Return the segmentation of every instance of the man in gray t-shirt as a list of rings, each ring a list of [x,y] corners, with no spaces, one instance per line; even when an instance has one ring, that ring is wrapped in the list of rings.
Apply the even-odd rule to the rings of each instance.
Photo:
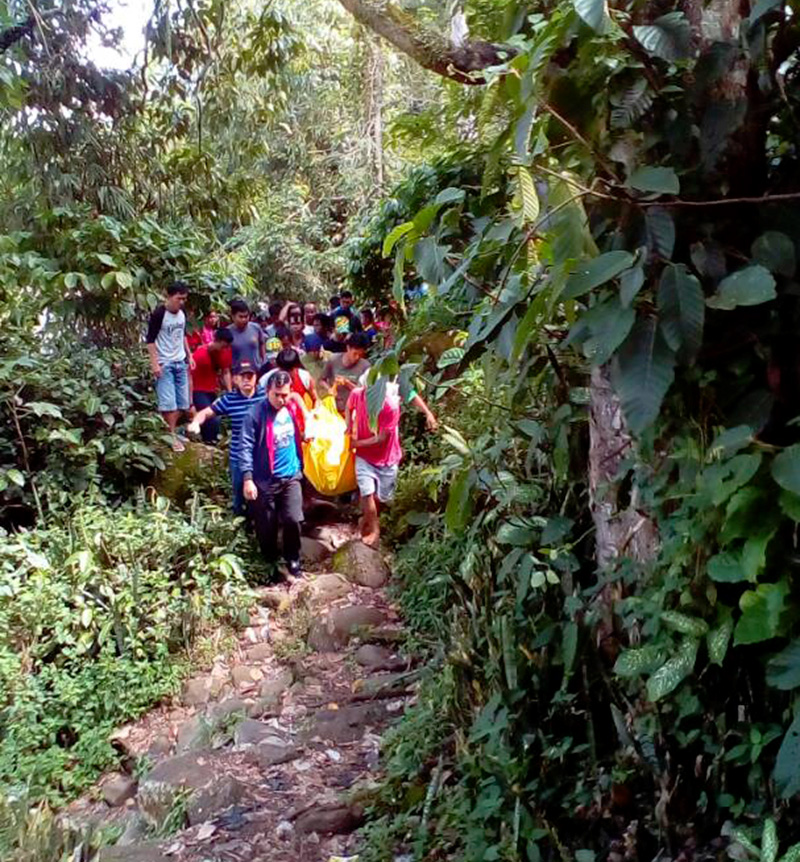
[[[339,411],[344,415],[348,399],[352,390],[358,386],[358,382],[362,375],[371,368],[370,364],[365,358],[369,343],[368,337],[362,331],[348,335],[345,353],[337,355],[327,362],[320,381],[322,387],[330,391],[336,390],[336,404]]]
[[[159,408],[173,436],[173,448],[177,453],[186,448],[175,433],[180,413],[189,409],[189,385],[187,363],[193,368],[194,364],[185,334],[186,321],[183,309],[188,295],[188,286],[181,282],[175,282],[168,286],[165,302],[157,307],[150,316],[146,340],[152,371],[154,376]]]
[[[265,338],[262,328],[256,323],[250,321],[250,310],[246,302],[237,299],[232,301],[230,305],[232,324],[228,327],[234,337],[231,345],[232,353],[232,363],[234,367],[245,361],[250,363],[254,368],[259,368],[264,361],[264,352]]]

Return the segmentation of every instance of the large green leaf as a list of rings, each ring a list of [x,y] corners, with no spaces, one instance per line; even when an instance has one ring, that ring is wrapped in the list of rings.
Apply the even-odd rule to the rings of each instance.
[[[766,268],[760,265],[752,265],[729,275],[720,283],[716,294],[707,300],[709,307],[722,310],[731,310],[739,306],[754,306],[776,298],[775,279]]]
[[[540,209],[539,200],[533,178],[529,170],[523,166],[518,166],[517,171],[517,188],[512,201],[512,208],[517,214],[522,225],[531,224],[538,218]]]
[[[414,229],[414,225],[413,221],[407,221],[394,227],[385,238],[383,242],[382,253],[385,258],[390,255],[396,244],[400,239]]]
[[[638,169],[630,176],[627,185],[639,191],[666,194],[678,194],[680,190],[679,180],[674,170],[669,167],[646,166]]]
[[[787,730],[777,756],[773,776],[778,792],[786,800],[800,792],[800,710]]]
[[[727,583],[734,583],[747,580],[743,568],[740,554],[730,551],[724,551],[709,558],[707,565],[707,569],[709,577],[716,582]]]
[[[451,247],[447,245],[440,245],[434,237],[425,237],[418,241],[414,249],[414,259],[421,278],[426,282],[435,286],[444,280],[448,270],[444,259]]]
[[[433,203],[439,206],[454,203],[459,203],[463,201],[465,197],[465,191],[463,188],[453,187],[449,187],[439,192]]]
[[[674,220],[668,211],[664,207],[649,207],[645,214],[645,225],[650,253],[667,260],[671,258],[674,250],[676,231]]]
[[[643,76],[620,92],[612,93],[609,98],[612,107],[611,116],[611,129],[625,129],[629,127],[649,110],[653,103],[653,95],[646,78]]]
[[[445,514],[445,522],[449,530],[457,533],[462,532],[469,521],[472,514],[472,490],[476,481],[476,472],[470,468],[461,471],[451,484]]]
[[[573,0],[575,10],[582,20],[590,27],[597,32],[604,32],[608,23],[608,8],[606,0]]]
[[[707,623],[703,620],[677,611],[667,610],[660,613],[660,622],[681,633],[689,635],[693,637],[702,637],[708,633],[709,628]]]
[[[773,273],[789,277],[794,276],[796,263],[795,248],[793,241],[784,233],[776,231],[767,231],[756,239],[753,243],[751,250],[752,257],[757,263],[761,264]]]
[[[792,643],[770,660],[767,665],[766,677],[769,685],[780,690],[789,690],[800,687],[800,639],[795,639]]]
[[[392,293],[393,297],[398,304],[403,308],[405,299],[404,288],[405,254],[404,243],[396,247],[395,254],[395,259],[393,269],[393,282]]]
[[[698,641],[690,638],[682,642],[677,655],[660,667],[649,679],[646,687],[649,701],[655,702],[673,691],[693,670],[695,665],[698,647]]]
[[[632,307],[623,308],[616,296],[605,302],[597,304],[581,317],[580,323],[587,327],[589,336],[583,343],[583,354],[595,365],[604,365],[627,337],[635,321],[635,311]]]
[[[650,25],[637,25],[633,27],[634,36],[651,55],[670,62],[686,59],[689,55],[692,35],[691,25],[682,12],[674,11],[660,17]]]
[[[663,399],[671,384],[674,376],[675,355],[666,343],[655,319],[651,317],[641,317],[635,323],[628,337],[616,355],[612,368],[612,380],[619,396],[624,414],[630,429],[635,433],[640,433],[653,423],[658,415]]]
[[[717,627],[708,632],[706,636],[706,642],[709,659],[712,663],[722,666],[725,658],[733,631],[733,622],[730,608],[722,607],[720,614],[721,620]]]
[[[620,301],[623,307],[628,307],[636,296],[644,284],[645,278],[643,266],[636,266],[623,272],[620,276],[619,280],[620,290]]]
[[[661,329],[670,348],[676,352],[678,360],[684,363],[691,364],[696,357],[702,342],[705,307],[703,292],[699,280],[689,272],[684,264],[666,266],[662,273],[657,294]]]
[[[782,633],[784,628],[784,615],[787,609],[786,599],[790,592],[790,586],[783,580],[772,584],[760,584],[756,589],[746,591],[740,598],[739,603],[742,614],[735,628],[734,639],[735,645],[758,643],[775,637]]]
[[[387,386],[387,377],[380,375],[367,389],[367,402],[369,423],[372,428],[377,427],[377,419],[384,405]]]
[[[561,295],[561,299],[570,299],[578,297],[599,286],[609,281],[631,266],[634,261],[634,256],[628,252],[622,251],[611,251],[589,260],[582,261],[568,279],[565,288]]]
[[[631,678],[655,671],[665,662],[665,656],[664,650],[653,645],[646,645],[639,648],[627,649],[620,653],[614,667],[614,671],[619,677]]]
[[[771,473],[773,478],[779,486],[792,493],[800,495],[800,444],[795,444],[781,451],[774,459],[771,466]]]

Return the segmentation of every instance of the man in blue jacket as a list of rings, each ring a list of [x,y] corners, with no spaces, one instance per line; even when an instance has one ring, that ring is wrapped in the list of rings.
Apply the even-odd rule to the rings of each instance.
[[[266,399],[246,415],[243,425],[239,465],[243,476],[243,490],[263,556],[270,563],[277,562],[278,553],[277,544],[278,520],[283,522],[283,553],[290,575],[297,576],[300,572],[300,526],[303,520],[302,495],[302,435],[294,402],[289,400],[292,393],[291,378],[286,371],[276,371],[268,378]]]

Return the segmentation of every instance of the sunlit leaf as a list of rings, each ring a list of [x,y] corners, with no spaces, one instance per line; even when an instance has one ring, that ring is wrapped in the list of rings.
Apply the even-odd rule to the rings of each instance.
[[[606,0],[573,0],[575,10],[582,20],[590,27],[597,32],[601,33],[605,31],[608,23],[608,8]]]
[[[592,259],[581,262],[570,276],[561,295],[561,299],[571,299],[579,297],[591,290],[608,282],[633,264],[635,258],[629,252],[621,251],[611,251]]]
[[[674,11],[661,16],[650,25],[635,25],[633,29],[634,35],[640,43],[651,55],[670,62],[686,59],[689,55],[692,34],[691,25],[682,12]]]
[[[686,639],[679,648],[678,655],[670,659],[655,672],[647,681],[647,694],[650,701],[655,702],[672,692],[693,670],[695,665],[698,647],[698,641],[690,639]]]
[[[776,298],[775,279],[766,268],[760,265],[753,265],[745,268],[729,275],[720,283],[716,294],[707,300],[707,306],[722,310],[731,310],[739,306],[755,306]]]
[[[785,625],[784,615],[788,609],[786,602],[790,589],[785,580],[772,584],[760,584],[755,589],[746,591],[740,598],[739,603],[742,614],[735,628],[734,641],[736,645],[757,643],[777,636],[783,632]]]

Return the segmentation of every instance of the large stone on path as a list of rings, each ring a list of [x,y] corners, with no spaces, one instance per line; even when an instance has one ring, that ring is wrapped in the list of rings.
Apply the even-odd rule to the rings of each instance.
[[[279,742],[285,741],[285,736],[270,725],[253,719],[248,718],[239,723],[234,732],[234,741],[236,745],[244,747],[255,745],[264,741]]]
[[[148,843],[124,846],[117,845],[100,849],[97,858],[98,862],[172,862],[173,858],[162,853],[159,844],[155,842],[146,842]]]
[[[289,740],[278,736],[263,739],[263,740],[249,749],[247,755],[248,760],[263,769],[288,762],[298,757],[300,753],[299,749]]]
[[[362,631],[367,632],[372,628],[381,624],[385,619],[384,613],[377,608],[366,606],[349,606],[332,610],[326,615],[315,619],[310,627],[308,639],[309,646],[319,652],[334,652],[346,645],[350,637]]]
[[[359,665],[373,671],[398,671],[404,669],[407,665],[407,660],[395,654],[388,648],[373,644],[363,644],[356,652],[354,658]]]
[[[381,610],[363,605],[351,605],[344,608],[336,608],[326,615],[315,619],[312,623],[308,635],[308,645],[318,652],[335,652],[345,646],[352,636],[361,632],[366,633],[376,626],[380,625],[386,618],[385,614]]]
[[[239,801],[244,789],[242,784],[222,771],[218,760],[207,750],[182,754],[163,761],[152,770],[140,784],[137,803],[145,818],[157,828],[162,825],[174,807],[181,799],[184,793],[188,793],[186,812],[190,825],[204,822]]]
[[[284,692],[292,685],[294,678],[292,671],[288,669],[283,669],[279,673],[272,677],[262,680],[259,691],[260,698],[266,701],[272,701],[277,707]]]
[[[214,682],[211,676],[201,676],[188,679],[184,685],[182,700],[188,706],[198,706],[206,704],[212,698],[212,690],[214,686]]]
[[[215,729],[220,725],[228,721],[233,716],[238,715],[244,715],[248,709],[248,704],[240,698],[234,696],[226,699],[210,707],[207,712],[208,721]]]
[[[378,608],[367,606],[349,606],[333,610],[329,616],[334,633],[345,641],[360,630],[366,630],[382,624],[386,618],[384,613]]]
[[[329,709],[318,710],[311,726],[307,733],[307,738],[312,739],[318,737],[323,740],[338,743],[345,743],[355,741],[362,738],[368,726],[373,726],[386,720],[388,714],[384,705],[379,703],[367,703],[340,708],[335,710]]]
[[[162,732],[154,738],[149,748],[147,753],[151,760],[159,759],[169,754],[172,749],[172,742],[168,734]]]
[[[328,617],[314,619],[310,627],[307,642],[310,647],[317,652],[325,653],[337,651],[345,645],[346,641],[344,641],[334,633],[332,626]]]
[[[317,576],[309,585],[309,590],[312,600],[322,603],[328,603],[344,597],[351,591],[351,583],[342,575],[334,573],[325,573]]]
[[[318,563],[330,556],[331,550],[327,545],[317,539],[306,536],[301,536],[301,558],[305,561],[311,563]]]
[[[113,773],[103,780],[101,790],[104,801],[111,807],[118,807],[122,805],[136,794],[137,786],[136,780],[129,776],[121,773]]]
[[[333,566],[334,570],[343,574],[352,582],[369,588],[379,588],[385,585],[390,575],[390,570],[379,551],[366,545],[361,540],[354,540],[347,543],[337,550],[333,558]]]
[[[178,732],[176,749],[178,753],[182,753],[206,747],[210,744],[213,731],[213,726],[203,715],[197,715],[182,724]]]
[[[245,650],[246,659],[250,663],[257,663],[265,661],[271,658],[275,654],[271,644],[262,642],[255,645]]]
[[[360,805],[349,805],[341,803],[317,805],[301,814],[295,822],[295,829],[298,834],[305,835],[313,833],[326,835],[335,834],[346,834],[352,832],[364,823],[365,811]]]
[[[240,688],[253,687],[263,679],[264,675],[262,670],[256,666],[240,665],[235,665],[231,671],[231,676],[235,685]]]

